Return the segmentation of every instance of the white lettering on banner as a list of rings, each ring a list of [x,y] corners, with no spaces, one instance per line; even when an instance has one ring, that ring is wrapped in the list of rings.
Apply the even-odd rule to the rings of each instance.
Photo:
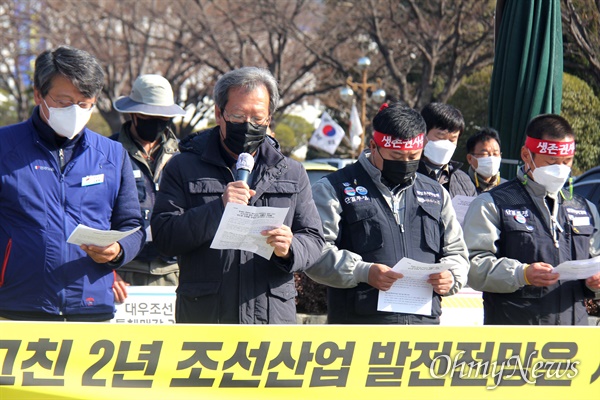
[[[560,144],[552,142],[547,142],[543,141],[538,144],[537,148],[539,154],[558,155],[564,156],[565,155],[570,155],[574,152],[575,148],[575,142],[568,142]]]

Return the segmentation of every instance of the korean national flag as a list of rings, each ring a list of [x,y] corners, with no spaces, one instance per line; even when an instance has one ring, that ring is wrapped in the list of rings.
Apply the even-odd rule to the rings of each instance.
[[[354,151],[360,146],[362,137],[363,129],[359,116],[357,108],[355,104],[353,104],[351,109],[350,120],[350,125],[349,130],[352,148]]]
[[[309,142],[310,145],[325,151],[330,154],[334,154],[342,139],[345,135],[344,131],[331,117],[327,112],[323,112],[319,127],[314,132]]]

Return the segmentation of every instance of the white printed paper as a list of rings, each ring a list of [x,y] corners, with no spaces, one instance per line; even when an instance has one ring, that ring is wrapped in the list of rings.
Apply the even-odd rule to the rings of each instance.
[[[563,262],[554,268],[553,272],[560,274],[559,280],[563,281],[570,280],[586,279],[600,272],[600,255],[593,258],[584,260],[575,260]]]
[[[463,222],[468,209],[470,204],[476,197],[460,195],[457,195],[452,198],[452,204],[454,208],[457,218],[461,226],[463,226]]]
[[[378,299],[378,311],[415,314],[432,316],[432,304],[433,286],[428,283],[429,275],[442,272],[448,269],[449,265],[440,263],[434,264],[429,264],[416,261],[405,257],[398,262],[392,269],[397,272],[402,273],[404,277],[396,281],[388,291],[380,291]]]
[[[227,203],[226,207],[217,231],[210,247],[214,249],[228,249],[249,251],[259,255],[266,259],[270,259],[274,249],[271,245],[267,244],[266,237],[261,235],[262,231],[277,228],[281,226],[290,208],[263,207],[257,207],[233,203]]]
[[[79,224],[71,234],[67,240],[68,243],[79,245],[92,245],[104,247],[109,245],[130,235],[140,229],[140,226],[128,231],[123,231],[109,230],[107,231],[95,229],[81,224]]]

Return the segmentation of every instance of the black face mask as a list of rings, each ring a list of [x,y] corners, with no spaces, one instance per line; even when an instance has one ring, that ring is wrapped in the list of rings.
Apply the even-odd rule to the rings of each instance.
[[[407,182],[414,177],[419,165],[419,159],[406,161],[384,159],[380,152],[379,154],[383,160],[382,176],[391,184],[395,186],[406,183]]]
[[[248,122],[240,123],[233,123],[229,121],[226,121],[226,138],[224,139],[224,143],[230,151],[237,155],[244,153],[254,153],[265,139],[268,126],[266,125],[256,125]]]
[[[147,142],[152,142],[156,141],[161,133],[167,128],[171,121],[156,118],[144,119],[139,118],[135,118],[136,122],[135,125],[138,136],[143,140]]]

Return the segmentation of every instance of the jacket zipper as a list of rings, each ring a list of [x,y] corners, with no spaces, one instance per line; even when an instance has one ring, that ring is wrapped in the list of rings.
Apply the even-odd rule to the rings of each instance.
[[[0,287],[3,286],[5,278],[5,274],[11,250],[12,244],[12,239],[13,238],[9,239],[5,250],[5,254],[0,275]]]
[[[66,226],[66,217],[65,219],[66,211],[65,212],[66,204],[65,176],[64,168],[65,166],[64,154],[63,149],[59,149],[60,168],[59,175],[60,192],[62,212],[63,218],[63,232],[67,233]],[[59,315],[64,315],[64,310],[66,305],[65,298],[66,298],[65,293],[66,289],[62,288],[58,294],[58,298],[60,299]],[[67,247],[63,245],[62,258],[61,262],[64,262],[67,258],[68,251]]]
[[[399,227],[400,231],[400,236],[402,248],[404,252],[404,257],[408,257],[407,247],[405,237],[405,230],[404,223],[399,223],[400,219],[400,215],[399,214],[400,210],[396,208],[396,204],[395,199],[393,193],[391,199],[392,209],[392,213],[393,213],[396,225]],[[406,204],[405,207],[406,209]]]
[[[405,257],[409,257],[405,237],[405,231],[404,224],[399,224],[400,229],[401,233],[400,238],[401,236],[402,249],[403,247],[404,255]]]
[[[38,140],[36,144],[46,151],[50,152],[52,163],[58,163],[54,165],[58,165],[58,179],[60,186],[61,196],[61,205],[64,209],[65,203],[64,176],[63,171],[65,164],[64,149],[59,148],[58,155],[58,161],[57,159],[52,151],[50,151]],[[59,315],[63,315],[64,301],[65,298],[64,289],[59,292],[58,297],[60,298]],[[62,258],[63,260],[66,259],[66,254],[68,251],[66,247],[63,247]],[[63,218],[63,231],[66,232],[66,222]]]
[[[60,148],[59,151],[59,163],[61,174],[63,170],[65,166],[65,164],[64,152],[63,148]]]

